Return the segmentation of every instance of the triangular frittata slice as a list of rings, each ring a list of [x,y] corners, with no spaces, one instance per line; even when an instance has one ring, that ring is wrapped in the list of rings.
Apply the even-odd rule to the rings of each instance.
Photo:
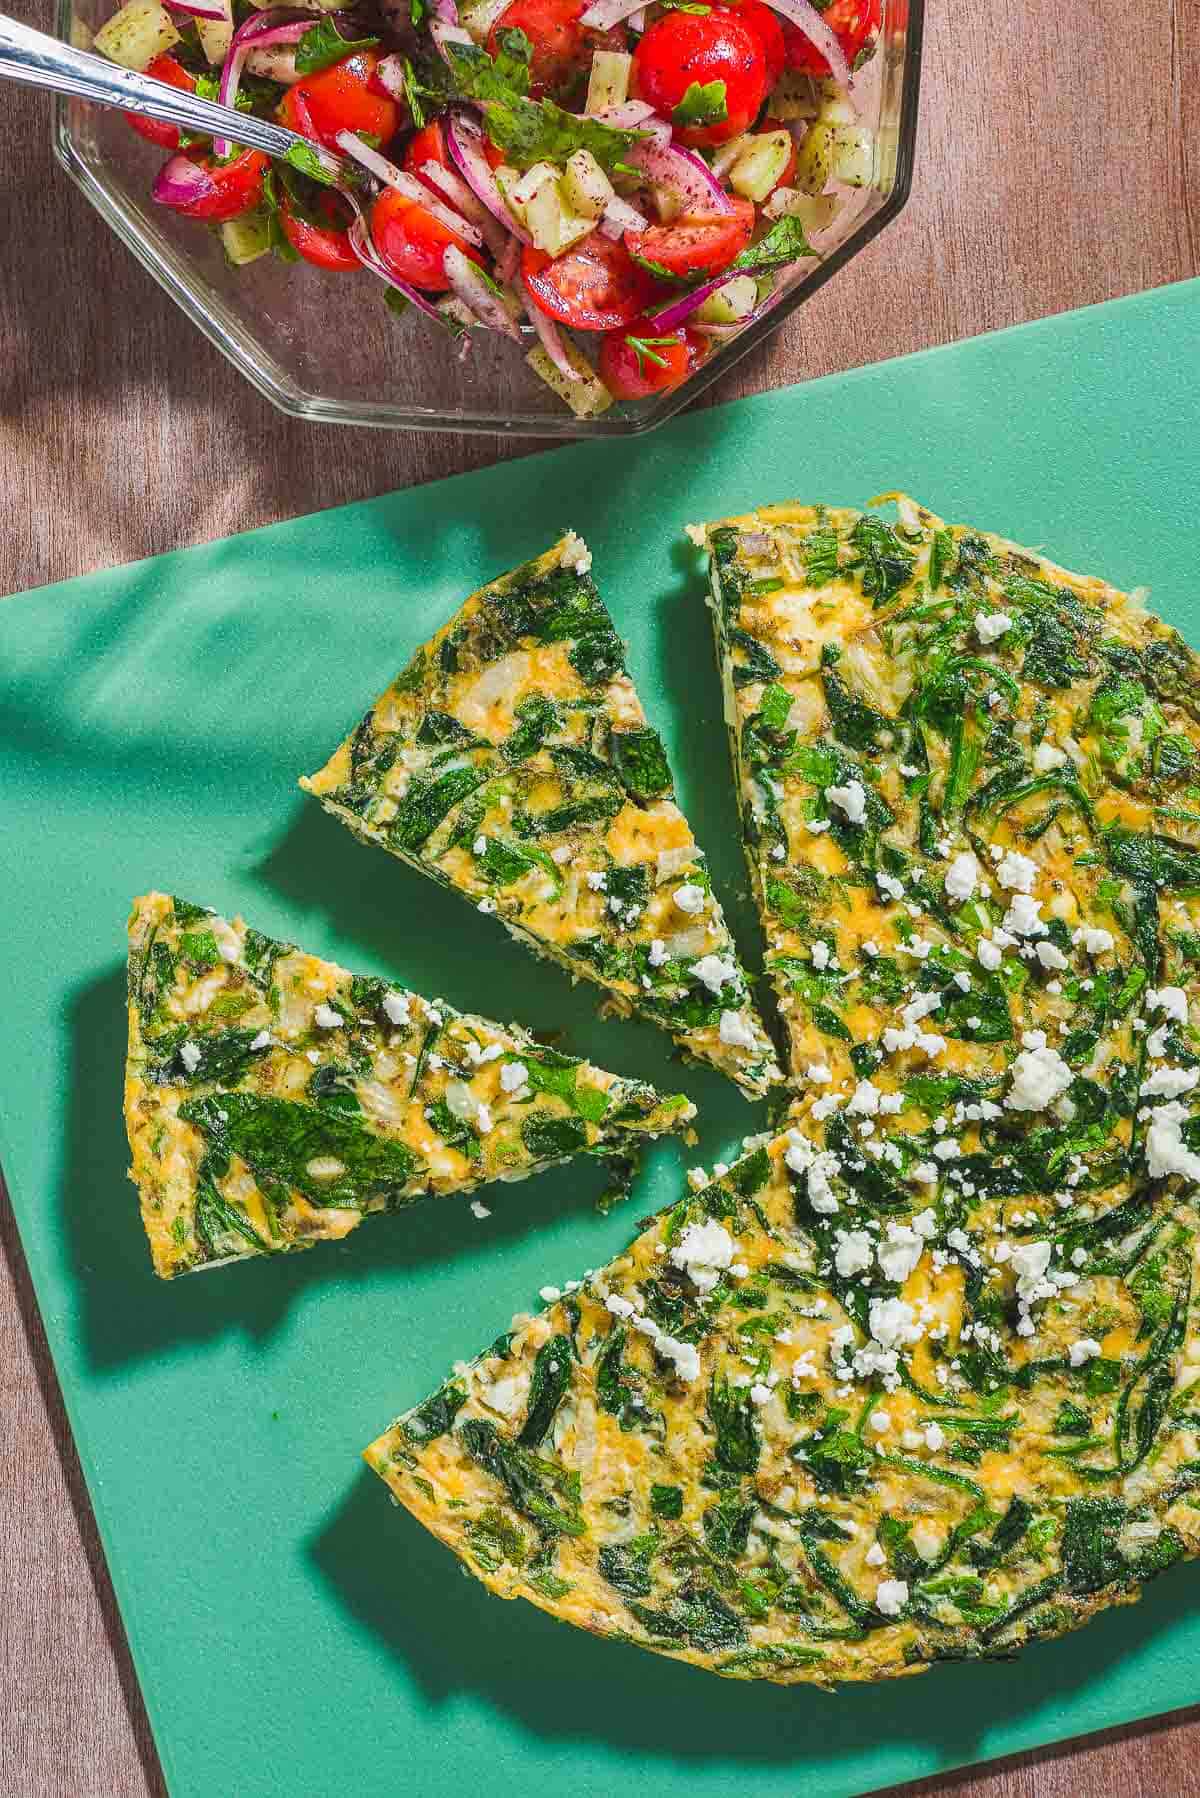
[[[624,1011],[636,1011],[668,1030],[685,1053],[715,1065],[755,1097],[780,1078],[773,1049],[750,998],[748,984],[699,849],[673,795],[671,773],[660,735],[648,723],[624,662],[624,650],[590,575],[590,556],[577,536],[567,536],[544,555],[477,591],[412,660],[320,772],[300,782],[361,838],[377,844],[495,916],[526,946],[597,983]]]
[[[129,1034],[125,1110],[136,1184],[156,1272],[165,1278],[249,1255],[297,1249],[346,1236],[368,1213],[396,1210],[425,1195],[466,1192],[488,1180],[517,1180],[578,1153],[608,1157],[626,1182],[643,1140],[678,1128],[695,1114],[691,1103],[544,1047],[517,1026],[504,1027],[378,979],[359,975],[182,900],[153,892],[135,901],[129,927]]]
[[[1104,1607],[1137,1598],[1139,1583],[1200,1548],[1200,1311],[1193,1305],[1198,1155],[1186,1178],[1142,1186],[1124,1213],[1098,1217],[1080,1189],[1066,1211],[1012,1208],[1002,1197],[1009,1154],[1038,1156],[1039,1121],[1017,1111],[1005,1151],[994,1153],[978,1120],[964,1128],[965,1152],[992,1172],[974,1188],[952,1182],[940,1161],[929,1184],[913,1172],[930,1154],[933,1125],[921,1102],[883,1123],[901,1166],[821,1149],[798,1127],[763,1145],[652,1221],[625,1254],[513,1328],[370,1446],[365,1456],[399,1501],[497,1595],[524,1598],[562,1620],[729,1676],[824,1684],[912,1674],[940,1661],[1009,1657],[1029,1640],[1065,1633]]]
[[[944,522],[901,495],[896,517],[796,504],[773,507],[707,527],[713,594],[748,859],[768,941],[768,961],[790,1037],[790,1073],[802,1090],[837,1097],[853,1079],[896,1067],[933,1086],[954,1076],[990,1092],[1031,1032],[1041,1032],[1069,1072],[1109,1085],[1117,1060],[1129,1071],[1148,989],[1177,982],[1190,949],[1194,890],[1200,891],[1200,812],[1192,796],[1200,778],[1200,665],[1175,633],[1127,595],[992,534]],[[1130,1125],[1109,1115],[1104,1133],[1127,1138]]]

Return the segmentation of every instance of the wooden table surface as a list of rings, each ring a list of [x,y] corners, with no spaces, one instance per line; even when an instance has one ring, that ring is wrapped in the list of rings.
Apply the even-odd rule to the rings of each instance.
[[[922,118],[915,194],[902,218],[802,311],[774,344],[743,362],[712,394],[718,401],[1200,274],[1200,3],[1178,0],[929,0]],[[0,482],[8,523],[0,541],[0,594],[471,468],[537,446],[510,438],[392,435],[309,426],[279,417],[195,333],[51,164],[46,100],[11,88],[0,121],[0,237],[8,246],[0,279]],[[5,1448],[0,1460],[0,1792],[15,1798],[138,1798],[164,1789],[12,1219],[0,1201],[0,1366]],[[1200,1710],[904,1791],[982,1797],[1177,1798],[1200,1793]],[[18,15],[45,24],[50,11],[19,0]]]

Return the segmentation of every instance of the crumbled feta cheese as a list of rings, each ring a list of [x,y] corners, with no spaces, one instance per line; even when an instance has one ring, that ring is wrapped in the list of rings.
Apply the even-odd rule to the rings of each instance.
[[[840,809],[851,824],[862,824],[866,818],[866,796],[864,787],[860,781],[852,779],[843,786],[833,785],[824,789],[824,796],[827,803]]]
[[[1003,920],[1003,929],[1019,939],[1047,935],[1047,927],[1040,918],[1041,902],[1018,892],[1013,898]]]
[[[528,1077],[528,1068],[522,1061],[505,1062],[499,1071],[499,1083],[502,1091],[508,1095],[518,1091],[526,1084]]]
[[[931,1422],[925,1430],[924,1435],[925,1446],[932,1452],[937,1452],[944,1447],[946,1439],[944,1431],[936,1422]]]
[[[1144,1097],[1163,1097],[1174,1099],[1196,1087],[1200,1077],[1200,1070],[1194,1068],[1186,1069],[1161,1068],[1154,1071],[1140,1087],[1140,1094]]]
[[[977,947],[977,957],[982,967],[987,971],[994,971],[1000,966],[1002,959],[1001,949],[994,943],[985,939],[980,941]]]
[[[875,878],[876,884],[883,895],[895,901],[902,899],[905,889],[902,881],[897,877],[882,871],[876,871]]]
[[[1012,628],[1013,620],[1009,615],[1001,611],[991,613],[980,613],[976,615],[974,622],[975,633],[980,643],[986,646],[997,640]]]
[[[883,1565],[886,1559],[883,1547],[876,1541],[867,1551],[864,1558],[866,1564],[872,1567],[877,1567]]]
[[[972,851],[964,851],[954,857],[946,871],[944,883],[946,894],[952,899],[960,902],[968,900],[973,894],[979,875],[979,864]]]
[[[1048,970],[1060,971],[1066,969],[1069,965],[1068,960],[1055,945],[1047,941],[1041,941],[1036,944],[1036,956],[1042,967]]]
[[[190,1042],[183,1042],[179,1050],[180,1059],[186,1071],[190,1074],[195,1073],[201,1062],[201,1050],[197,1044]]]
[[[928,1161],[915,1163],[910,1172],[909,1178],[915,1183],[925,1185],[935,1185],[939,1178],[939,1171],[935,1163]]]
[[[1020,1298],[1029,1299],[1035,1295],[1035,1289],[1042,1280],[1050,1263],[1053,1245],[1048,1241],[1037,1241],[1029,1243],[1014,1245],[1011,1250],[1010,1264],[1017,1277],[1017,1290]]]
[[[1186,991],[1178,986],[1166,986],[1159,989],[1152,989],[1147,993],[1146,1004],[1149,1010],[1161,1010],[1170,1019],[1186,1025],[1188,1021],[1188,1007]]]
[[[662,939],[653,938],[649,946],[647,960],[650,967],[657,968],[663,965],[668,959],[668,954],[665,943]]]
[[[548,1303],[553,1303],[562,1297],[562,1290],[554,1285],[548,1284],[539,1288],[539,1295],[542,1300]]]
[[[552,861],[557,865],[562,866],[571,859],[573,851],[570,844],[560,844],[550,851]]]
[[[1066,752],[1054,745],[1044,742],[1035,749],[1032,760],[1035,773],[1043,774],[1063,765],[1069,760]]]
[[[1008,1109],[1023,1111],[1044,1111],[1070,1086],[1074,1077],[1071,1070],[1056,1050],[1045,1047],[1023,1049],[1017,1056],[1012,1067],[1012,1085],[1003,1102]]]
[[[852,1231],[838,1231],[836,1238],[835,1266],[838,1272],[844,1279],[866,1271],[870,1268],[873,1256],[872,1238],[866,1230]]]
[[[382,1004],[385,1015],[393,1025],[399,1027],[408,1025],[411,1021],[411,1012],[407,995],[393,991],[388,991],[383,995]]]
[[[477,1199],[473,1199],[470,1203],[470,1209],[475,1218],[481,1220],[485,1219],[491,1215],[490,1209]]]
[[[249,1046],[252,1051],[257,1051],[270,1046],[272,1040],[269,1031],[263,1029],[253,1038]]]
[[[673,897],[675,905],[687,915],[697,915],[703,910],[706,902],[706,894],[700,886],[694,883],[684,883],[674,891]]]
[[[1004,853],[995,870],[1000,885],[1010,891],[1026,894],[1031,892],[1038,870],[1036,862],[1013,849]]]
[[[691,974],[701,982],[715,995],[719,997],[724,985],[732,983],[737,984],[739,980],[739,970],[733,961],[714,954],[710,954],[699,958],[692,964]]]
[[[607,873],[603,871],[593,871],[586,873],[586,884],[593,891],[605,891],[607,887]]]
[[[719,1028],[719,1040],[727,1046],[738,1047],[752,1050],[757,1046],[754,1032],[738,1011],[726,1010],[721,1013]]]
[[[735,1247],[733,1240],[723,1225],[713,1218],[687,1225],[668,1257],[675,1266],[685,1272],[700,1293],[708,1293],[715,1287],[722,1273],[730,1268],[734,1258]]]
[[[1085,1364],[1089,1360],[1100,1356],[1102,1352],[1101,1344],[1093,1338],[1085,1337],[1076,1340],[1069,1345],[1068,1356],[1071,1367],[1077,1368]]]
[[[476,908],[479,912],[485,915],[490,915],[496,911],[496,903],[494,899],[485,896],[478,901]]]
[[[486,836],[481,833],[474,841],[472,848],[473,856],[480,857],[486,853],[488,840]]]
[[[830,963],[830,952],[828,944],[824,940],[818,939],[811,947],[810,955],[813,966],[819,971],[824,971]]]
[[[859,1081],[847,1107],[848,1113],[854,1115],[873,1116],[878,1113],[881,1095],[880,1090],[867,1078]]]
[[[887,1224],[887,1238],[879,1243],[876,1251],[879,1267],[885,1278],[902,1285],[916,1267],[924,1250],[924,1237],[908,1225],[892,1221]]]
[[[1161,1178],[1177,1174],[1193,1183],[1200,1183],[1200,1155],[1189,1149],[1182,1137],[1181,1126],[1188,1116],[1186,1107],[1174,1100],[1158,1108],[1146,1131],[1145,1148],[1147,1168],[1152,1178]]]
[[[877,1588],[875,1600],[876,1608],[885,1616],[896,1617],[901,1614],[909,1598],[909,1588],[907,1582],[900,1580],[882,1580]]]
[[[322,1029],[335,1029],[341,1027],[345,1021],[339,1012],[323,1002],[316,1006],[314,1013],[314,1022]]]
[[[1089,955],[1096,956],[1112,949],[1115,945],[1115,939],[1110,931],[1101,927],[1085,927],[1075,933],[1073,941],[1080,942]]]
[[[885,1410],[877,1410],[870,1414],[869,1421],[871,1428],[877,1433],[882,1434],[891,1429],[891,1417]]]

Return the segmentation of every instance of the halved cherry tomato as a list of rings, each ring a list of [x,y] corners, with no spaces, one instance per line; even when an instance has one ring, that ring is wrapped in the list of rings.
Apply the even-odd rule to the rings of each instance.
[[[643,317],[605,336],[600,347],[599,373],[606,387],[617,399],[637,399],[670,389],[680,384],[705,357],[709,347],[703,338],[683,327],[667,333],[656,327],[652,319]]]
[[[671,11],[654,22],[640,40],[633,59],[633,93],[653,105],[664,118],[671,118],[690,88],[718,81],[724,83],[726,118],[720,123],[704,126],[677,126],[675,136],[683,143],[696,148],[724,142],[746,131],[760,110],[767,91],[767,68],[765,50],[753,28],[728,9],[701,14]]]
[[[850,66],[877,35],[881,24],[881,0],[832,0],[820,15],[835,33]],[[783,26],[789,68],[824,77],[830,73],[828,61],[802,31],[788,21]]]
[[[755,207],[749,200],[733,198],[734,211],[729,214],[706,217],[684,217],[670,224],[651,226],[641,232],[626,232],[624,242],[631,254],[678,279],[689,279],[721,272],[749,245],[755,222]]]
[[[334,149],[339,131],[369,134],[385,146],[395,134],[400,120],[399,104],[373,79],[380,57],[378,50],[360,50],[288,89],[277,111],[281,122],[305,136]]]
[[[178,149],[180,138],[179,128],[171,124],[127,112],[123,115],[133,129],[146,140],[162,148],[173,150]],[[179,90],[195,92],[197,80],[168,53],[158,55],[147,67],[144,73]]]
[[[796,146],[793,140],[790,157],[772,191],[773,193],[780,187],[791,185],[797,162]],[[768,116],[763,118],[756,128],[756,135],[764,135],[775,132],[787,131],[787,126],[779,120]]]
[[[332,194],[324,193],[318,202],[319,211],[330,221],[324,225],[303,217],[295,211],[290,197],[284,198],[280,208],[280,222],[286,238],[303,260],[315,266],[334,271],[349,271],[358,269],[361,264],[351,248],[343,211]]]
[[[269,157],[257,150],[243,150],[229,162],[219,162],[201,148],[182,152],[192,161],[204,166],[212,180],[209,190],[189,203],[174,207],[185,216],[217,222],[224,222],[252,209],[262,201],[264,177],[269,166]]]
[[[486,134],[486,122],[482,139],[482,146],[485,157],[489,165],[493,170],[503,165],[506,161],[505,155],[490,139]]]
[[[374,203],[371,218],[372,237],[381,258],[399,279],[426,291],[444,292],[451,286],[444,267],[445,251],[453,245],[482,266],[478,251],[462,239],[424,206],[387,187]]]
[[[596,230],[559,257],[553,258],[530,245],[522,249],[522,274],[527,293],[545,314],[579,330],[608,331],[628,324],[644,310],[652,294],[652,283],[621,245]]]
[[[625,51],[627,40],[623,26],[603,33],[582,26],[580,20],[592,0],[511,0],[490,30],[487,48],[494,58],[499,50],[499,34],[508,30],[523,30],[532,45],[531,88],[535,95],[546,90],[562,91],[583,71],[595,49]]]
[[[763,48],[767,72],[766,86],[768,94],[773,90],[786,66],[786,50],[783,24],[778,14],[760,0],[724,0],[713,9],[719,12],[730,10],[755,32]]]
[[[409,173],[419,176],[423,166],[432,161],[451,171],[454,166],[448,153],[440,120],[433,120],[413,136],[406,149],[402,165]]]

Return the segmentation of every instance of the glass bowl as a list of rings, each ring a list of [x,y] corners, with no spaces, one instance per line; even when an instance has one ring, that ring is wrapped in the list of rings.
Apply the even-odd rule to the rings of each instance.
[[[578,419],[528,367],[518,346],[489,332],[473,332],[467,355],[437,325],[412,312],[397,317],[383,303],[380,284],[265,257],[241,268],[228,265],[217,235],[151,202],[150,187],[164,155],[131,130],[119,113],[58,95],[53,116],[58,161],[109,225],[198,328],[268,400],[285,413],[311,420],[373,427],[511,433],[561,439],[630,436],[665,422],[788,319],[807,298],[874,237],[902,208],[910,190],[918,104],[923,0],[883,0],[879,50],[854,83],[861,121],[875,130],[877,145],[873,186],[844,190],[845,203],[830,228],[813,238],[820,260],[802,264],[774,309],[720,347],[683,385],[650,401],[619,402],[598,418]],[[85,44],[114,9],[113,0],[59,0],[58,31],[65,40]]]

